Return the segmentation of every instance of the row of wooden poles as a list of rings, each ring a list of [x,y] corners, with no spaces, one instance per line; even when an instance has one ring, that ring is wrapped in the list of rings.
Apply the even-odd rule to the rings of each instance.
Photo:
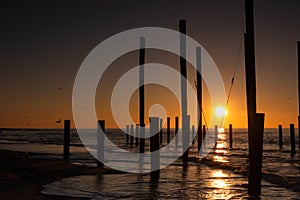
[[[290,138],[291,152],[291,156],[294,156],[296,154],[295,133],[295,129],[294,124],[290,124]],[[280,151],[283,147],[283,136],[282,125],[280,125],[278,126],[279,132],[279,145]],[[300,130],[299,132],[299,150],[300,148]]]
[[[159,123],[153,125],[159,130],[159,133],[152,137],[153,139],[150,138],[150,151],[154,151],[159,149],[159,144],[163,144],[163,120],[159,118]],[[70,152],[70,120],[64,120],[64,139],[63,158],[69,158]],[[295,129],[294,124],[290,124],[290,134],[291,156],[293,156],[296,154]],[[126,125],[126,133],[131,133],[126,135],[126,144],[130,144],[132,147],[134,143],[134,125]],[[282,125],[278,125],[279,141],[279,149],[282,150],[283,146],[283,132]],[[167,144],[170,143],[171,138],[170,117],[167,117],[167,138],[166,140]],[[229,148],[232,149],[233,147],[233,131],[232,124],[229,124]],[[142,138],[139,138],[139,125],[137,124],[135,128],[135,146],[139,146],[139,140]],[[105,120],[98,120],[98,128],[100,128],[105,132]],[[104,149],[104,138],[99,138],[100,133],[98,136],[98,150],[102,144]],[[175,135],[179,129],[178,127],[179,117],[175,117]],[[204,139],[206,135],[206,127],[207,126],[203,125],[203,134],[202,138]],[[191,133],[193,138],[195,138],[195,128],[193,125]],[[215,126],[215,144],[217,141],[217,126]],[[175,137],[175,144],[178,148],[178,137]],[[98,166],[103,167],[103,163],[98,162]],[[299,150],[300,148],[300,131],[299,133]],[[152,123],[156,123],[155,122],[152,118]],[[196,143],[193,139],[192,144]],[[202,145],[201,143],[197,145]],[[100,154],[102,152],[97,152]],[[104,154],[102,157],[104,158]]]
[[[156,117],[151,117],[150,130],[152,137],[150,137],[150,150],[151,152],[155,151],[159,149],[160,144],[163,144],[163,120]],[[63,158],[68,159],[70,155],[70,120],[64,120],[64,137]],[[97,147],[98,153],[97,151],[99,160],[104,160],[104,154],[103,156],[104,148],[104,138],[103,134],[99,134],[99,129],[98,132],[97,141],[98,149]],[[126,126],[126,144],[133,146],[134,142],[134,124]],[[145,138],[140,137],[140,126],[137,124],[135,128],[135,146],[139,146],[139,140],[143,140]],[[170,143],[171,138],[170,117],[167,117],[167,144]],[[229,148],[233,148],[233,132],[232,123],[229,126]],[[103,133],[105,133],[105,120],[98,120],[98,125],[97,127],[102,129]],[[175,117],[175,134],[177,134],[179,129],[179,117]],[[197,145],[201,147],[203,142],[206,136],[206,127],[207,126],[203,125],[203,134],[202,136],[203,140]],[[215,126],[215,139],[214,143],[217,144],[218,134],[218,126]],[[192,137],[193,139],[192,144],[196,143],[194,139],[195,137],[195,128],[196,127],[192,126]],[[178,148],[178,137],[175,137],[175,144]],[[140,145],[140,152],[144,152],[144,146]],[[98,162],[98,166],[103,167],[103,163]]]

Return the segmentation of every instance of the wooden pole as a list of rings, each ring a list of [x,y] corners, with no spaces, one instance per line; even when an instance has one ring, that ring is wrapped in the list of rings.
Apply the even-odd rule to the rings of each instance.
[[[218,125],[215,125],[215,133],[214,138],[215,148],[217,146],[218,136]]]
[[[145,104],[144,83],[144,73],[145,55],[145,37],[141,37],[140,40],[139,60],[139,86],[140,84],[139,91],[139,109],[140,113],[139,118],[140,123],[139,123],[141,128],[140,129],[140,136],[141,134],[140,141],[140,150],[139,148],[140,153],[144,153],[145,141],[145,123],[144,118],[145,112],[144,114]]]
[[[70,120],[64,120],[64,144],[63,155],[64,159],[68,159],[70,154]]]
[[[282,133],[282,125],[279,125],[279,146],[280,150],[281,150],[283,146]]]
[[[167,117],[167,144],[171,143],[170,142],[170,117]]]
[[[233,133],[232,124],[229,124],[229,144],[231,150],[233,146]]]
[[[202,134],[203,134],[202,131],[202,79],[201,75],[202,69],[201,70],[202,65],[201,60],[201,47],[196,47],[196,59],[197,77],[197,102],[199,107],[198,114],[198,127],[197,131],[198,139],[197,137],[198,149],[198,153],[199,153],[201,148],[203,139]]]
[[[183,118],[184,123],[182,124],[186,125],[182,127],[182,131],[184,134],[182,136],[183,146],[182,144],[183,152],[183,165],[185,165],[185,167],[188,163],[188,157],[190,142],[190,116],[188,115]]]
[[[297,46],[298,62],[298,127],[299,143],[299,150],[300,148],[300,41],[297,42]]]
[[[126,144],[129,144],[129,125],[126,125]]]
[[[295,146],[295,133],[294,124],[290,124],[290,134],[291,148],[291,154],[292,158],[296,153]]]
[[[150,148],[151,156],[150,154],[151,164],[151,175],[156,174],[158,171],[159,173],[160,163],[160,154],[158,150],[159,150],[159,118],[157,117],[151,117],[150,120],[150,136],[151,134],[150,141]]]
[[[135,139],[135,145],[138,146],[139,142],[139,126],[140,125],[136,124],[136,139],[135,137],[136,141]]]
[[[102,134],[101,133],[101,129],[105,134],[105,121],[103,120],[98,120],[97,129],[97,155],[98,159],[97,160],[97,167],[103,168],[104,167],[104,134]],[[101,162],[99,161],[103,161],[103,162]]]
[[[189,143],[188,138],[189,140],[189,124],[186,124],[189,122],[189,118],[187,115],[187,79],[186,58],[186,20],[182,18],[179,22],[179,26],[180,38],[180,59],[181,87],[181,99],[182,119],[182,136],[183,144],[182,148],[185,149]],[[187,149],[183,154],[183,164],[186,165],[188,160],[188,147]]]
[[[206,127],[207,126],[203,125],[203,142],[205,145],[205,141],[204,143],[206,136]]]
[[[164,143],[163,142],[163,119],[160,119],[160,133],[159,131],[160,139],[160,144]]]
[[[259,196],[261,193],[261,184],[262,162],[262,153],[264,122],[264,114],[256,114],[256,84],[255,61],[255,51],[254,28],[254,9],[253,0],[245,0],[245,6],[246,28],[246,32],[244,36],[245,56],[246,88],[247,100],[248,122],[248,130],[249,152],[249,161],[248,194],[255,197]]]
[[[133,146],[134,136],[133,138],[134,131],[134,127],[132,123],[130,126],[130,146]]]
[[[178,137],[179,123],[179,117],[176,116],[175,119],[175,136],[176,134],[175,141],[175,146],[178,147]]]
[[[192,126],[192,144],[196,143],[195,142],[194,138],[195,136],[195,128],[193,124]]]

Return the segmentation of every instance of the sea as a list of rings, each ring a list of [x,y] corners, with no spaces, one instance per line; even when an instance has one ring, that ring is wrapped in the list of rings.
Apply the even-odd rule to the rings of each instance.
[[[247,129],[233,129],[233,148],[229,148],[229,136],[227,128],[223,133],[218,134],[217,144],[206,154],[198,155],[197,150],[197,142],[191,145],[189,151],[189,161],[187,166],[183,165],[180,158],[163,167],[160,171],[158,180],[153,181],[150,173],[131,173],[83,175],[64,178],[45,185],[41,191],[42,194],[89,199],[209,199],[251,199],[248,195],[247,188],[248,180],[247,176],[248,166],[248,136]],[[300,199],[300,156],[298,131],[296,131],[296,155],[291,155],[290,129],[283,129],[283,148],[279,150],[279,138],[278,129],[264,129],[263,146],[263,153],[261,199]],[[32,156],[44,159],[62,159],[64,131],[63,129],[2,129],[0,136],[0,149],[15,151],[37,153]],[[75,164],[96,167],[96,160],[92,154],[97,150],[93,145],[84,145],[76,129],[71,129],[71,136],[70,161]],[[107,129],[105,134],[115,145],[128,152],[138,152],[138,146],[128,144],[123,130],[117,129]],[[164,130],[162,147],[166,147],[166,130]],[[123,162],[121,158],[117,164],[127,166],[130,162]],[[145,152],[149,151],[149,139],[146,139]],[[91,135],[88,141],[97,141],[96,136]],[[171,130],[171,141],[174,136],[174,130]],[[169,152],[176,151],[170,147]],[[88,135],[90,130],[84,130]],[[209,132],[214,132],[212,128]]]

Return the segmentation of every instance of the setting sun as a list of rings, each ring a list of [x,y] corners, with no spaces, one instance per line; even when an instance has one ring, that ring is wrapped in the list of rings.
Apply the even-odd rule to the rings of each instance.
[[[216,108],[215,111],[215,115],[219,117],[224,117],[227,113],[226,109],[222,106],[220,106]]]

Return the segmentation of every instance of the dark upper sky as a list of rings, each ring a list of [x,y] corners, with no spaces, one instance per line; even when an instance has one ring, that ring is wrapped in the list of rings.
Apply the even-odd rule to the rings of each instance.
[[[223,77],[227,91],[238,58],[238,52],[244,30],[244,4],[242,0],[237,0],[157,1],[120,1],[72,0],[16,1],[11,0],[1,2],[0,11],[0,59],[1,71],[0,76],[1,84],[0,127],[56,127],[55,120],[59,118],[71,118],[71,97],[73,84],[76,73],[85,57],[94,47],[107,38],[122,31],[134,28],[151,26],[168,28],[178,30],[178,20],[182,18],[187,19],[187,34],[197,40],[209,53],[216,63]],[[300,0],[255,0],[255,7],[257,82],[258,111],[266,113],[266,127],[273,127],[280,122],[285,125],[296,122],[297,110],[297,94],[296,41],[300,39]],[[237,75],[230,103],[228,120],[240,127],[246,127],[246,118],[243,51],[238,66]]]

